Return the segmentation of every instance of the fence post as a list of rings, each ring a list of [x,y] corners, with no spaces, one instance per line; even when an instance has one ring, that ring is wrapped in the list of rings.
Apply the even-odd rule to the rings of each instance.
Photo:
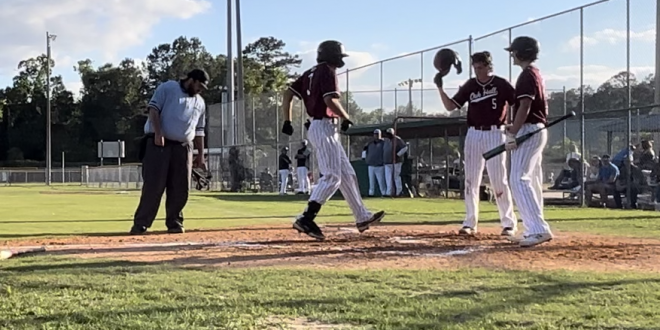
[[[564,154],[568,153],[567,152],[566,148],[567,130],[567,122],[564,120],[562,123],[563,127],[562,142],[562,149]],[[563,86],[563,115],[567,115],[567,103],[566,96],[567,98],[566,88],[567,87]],[[584,150],[581,150],[581,153],[584,153]],[[584,159],[584,155],[582,158]]]
[[[630,72],[630,0],[626,0],[626,29],[627,33],[626,38],[626,70],[627,102],[627,140],[626,149],[631,144],[632,126],[632,108],[631,110],[632,102],[631,95]],[[626,159],[630,159],[631,161],[625,161],[624,165],[626,168],[627,177],[626,178],[626,204],[627,208],[631,208],[632,205],[631,200],[631,186],[632,182],[631,177],[631,171],[632,154],[629,149]],[[641,143],[639,127],[639,113],[636,121],[638,122],[637,129],[637,137]]]
[[[381,61],[379,65],[380,67],[380,76],[379,80],[380,88],[380,102],[381,116],[380,121],[381,123],[384,122],[384,117],[383,98],[383,87],[384,89],[383,80],[383,62]]]
[[[424,70],[424,52],[420,52],[420,79],[421,83],[420,92],[420,110],[423,115],[424,111],[424,74],[423,76]]]
[[[588,152],[585,143],[585,108],[584,99],[585,101],[584,92],[584,16],[584,8],[580,8],[580,82],[580,130],[580,148],[584,156]],[[586,206],[585,199],[585,190],[584,183],[585,179],[584,166],[581,166],[580,169],[582,181],[582,188],[581,188],[578,196],[579,206],[582,207]]]

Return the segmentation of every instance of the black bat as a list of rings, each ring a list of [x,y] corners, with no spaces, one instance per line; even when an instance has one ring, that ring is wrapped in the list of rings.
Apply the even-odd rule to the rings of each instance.
[[[516,144],[519,145],[530,138],[534,135],[543,130],[553,126],[563,121],[576,115],[572,110],[571,112],[549,123],[544,127],[532,132],[523,135],[516,138]],[[488,160],[506,151],[505,144],[504,144],[492,149],[483,154],[484,159]]]

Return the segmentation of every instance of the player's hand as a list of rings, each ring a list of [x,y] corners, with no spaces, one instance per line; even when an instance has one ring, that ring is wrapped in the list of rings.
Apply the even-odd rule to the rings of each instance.
[[[163,135],[159,133],[155,133],[154,138],[154,144],[157,146],[163,147],[165,143],[165,140]]]
[[[505,148],[508,152],[517,148],[516,136],[515,135],[508,132],[507,133],[506,135]]]
[[[443,86],[443,74],[440,72],[439,72],[435,75],[434,80],[435,85],[439,88],[442,88]]]
[[[207,171],[205,162],[203,157],[196,157],[194,161],[194,167],[203,171]]]
[[[283,133],[290,136],[293,134],[294,130],[290,120],[285,120],[287,121],[284,121],[281,132]]]
[[[307,119],[304,125],[305,129],[308,130],[309,130],[309,128],[311,125],[311,121],[308,119]]]
[[[346,132],[353,124],[350,120],[346,119],[344,119],[341,124],[341,130],[342,132]]]

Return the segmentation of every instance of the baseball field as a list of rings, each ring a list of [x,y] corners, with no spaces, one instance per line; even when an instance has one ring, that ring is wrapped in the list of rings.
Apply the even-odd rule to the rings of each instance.
[[[195,192],[185,210],[187,234],[173,235],[164,234],[164,209],[147,236],[126,236],[139,195],[138,191],[44,186],[40,187],[0,187],[2,214],[0,225],[0,250],[22,251],[45,245],[47,251],[0,260],[0,329],[467,329],[658,329],[660,302],[660,213],[644,211],[561,208],[546,207],[546,214],[557,236],[551,243],[524,250],[499,237],[495,205],[483,202],[480,233],[474,237],[459,237],[456,233],[464,214],[462,201],[435,199],[368,199],[367,204],[373,210],[383,209],[388,213],[383,223],[360,235],[351,224],[352,217],[343,200],[333,200],[325,206],[318,221],[329,239],[319,243],[290,229],[292,218],[305,207],[304,197],[292,196],[205,193]]]

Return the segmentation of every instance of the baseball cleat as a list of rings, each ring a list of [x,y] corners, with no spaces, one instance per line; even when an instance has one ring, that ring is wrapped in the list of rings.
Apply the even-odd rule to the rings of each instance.
[[[553,235],[549,233],[544,233],[540,234],[536,234],[525,236],[519,243],[520,247],[530,247],[550,241],[553,239]]]
[[[141,235],[146,233],[147,231],[147,227],[145,226],[133,226],[130,231],[130,235]]]
[[[185,229],[182,227],[175,227],[173,228],[169,228],[167,231],[167,233],[172,234],[181,234],[185,233]]]
[[[296,220],[293,224],[293,228],[299,232],[299,233],[303,233],[318,240],[324,240],[325,237],[321,230],[314,221],[306,220],[301,214]]]
[[[472,235],[476,234],[477,231],[474,229],[470,227],[465,226],[461,228],[458,233],[460,234],[458,235]]]
[[[509,227],[504,227],[501,233],[501,236],[505,236],[510,237],[515,235],[516,230],[513,228]]]
[[[385,216],[385,212],[383,211],[379,211],[371,216],[368,220],[356,223],[356,226],[359,232],[361,233],[369,229],[371,224],[377,223],[381,221],[384,217]]]

